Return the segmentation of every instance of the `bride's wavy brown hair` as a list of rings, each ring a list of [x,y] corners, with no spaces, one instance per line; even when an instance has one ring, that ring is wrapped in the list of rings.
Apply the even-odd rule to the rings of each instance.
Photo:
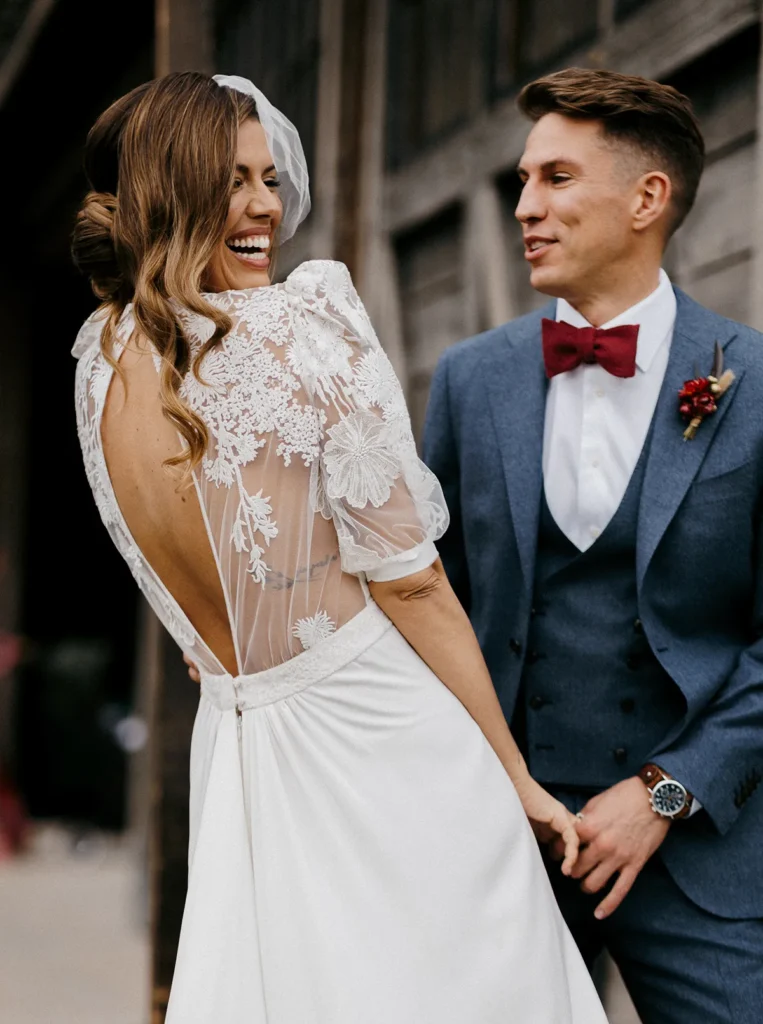
[[[203,278],[214,252],[221,242],[229,207],[239,125],[257,113],[253,99],[223,87],[199,72],[174,73],[143,85],[118,100],[101,115],[86,138],[85,169],[91,187],[76,218],[72,241],[72,256],[77,267],[87,276],[106,316],[100,344],[107,360],[119,371],[113,352],[117,326],[127,304],[132,301],[137,333],[149,339],[161,357],[160,394],[163,412],[187,444],[183,452],[167,460],[166,465],[191,471],[200,462],[208,444],[208,431],[203,421],[180,399],[179,388],[189,369],[198,377],[202,357],[232,328],[230,318],[202,297]],[[194,359],[172,302],[214,321],[215,331]]]

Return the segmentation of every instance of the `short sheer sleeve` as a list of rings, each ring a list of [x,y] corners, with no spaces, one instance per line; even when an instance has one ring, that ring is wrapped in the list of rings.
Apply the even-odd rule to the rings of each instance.
[[[295,302],[304,303],[303,331],[297,331],[292,349],[305,390],[323,420],[321,450],[312,498],[315,508],[335,523],[343,571],[379,582],[401,578],[432,564],[438,556],[434,543],[447,529],[448,513],[439,482],[418,458],[403,392],[393,368],[379,342],[344,264],[315,260],[291,274],[285,286]]]

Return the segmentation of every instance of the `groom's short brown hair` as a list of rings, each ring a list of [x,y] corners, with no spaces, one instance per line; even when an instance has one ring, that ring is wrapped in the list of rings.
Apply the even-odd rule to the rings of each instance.
[[[654,163],[654,169],[668,174],[672,182],[674,215],[671,233],[679,227],[693,205],[704,164],[704,141],[689,99],[673,87],[647,79],[604,70],[569,68],[541,78],[526,85],[518,96],[519,109],[535,122],[548,113],[556,113],[575,119],[601,121],[604,137],[638,151]]]

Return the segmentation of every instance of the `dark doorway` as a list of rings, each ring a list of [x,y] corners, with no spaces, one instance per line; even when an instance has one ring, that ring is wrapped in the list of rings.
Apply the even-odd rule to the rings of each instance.
[[[86,134],[98,114],[116,98],[153,75],[154,4],[147,0],[112,8],[87,0],[59,0],[52,10],[22,70],[0,108],[0,136],[3,140],[0,183],[4,214],[4,243],[0,257],[0,326],[3,355],[25,359],[25,450],[19,499],[24,510],[22,553],[21,630],[25,640],[15,711],[15,774],[33,816],[64,818],[115,830],[123,825],[126,758],[115,728],[131,706],[133,685],[137,589],[100,523],[84,474],[75,428],[73,394],[75,363],[69,352],[79,327],[97,304],[88,286],[75,272],[69,257],[69,237],[75,212],[87,187],[80,163]],[[13,307],[16,315],[5,323],[4,309]]]

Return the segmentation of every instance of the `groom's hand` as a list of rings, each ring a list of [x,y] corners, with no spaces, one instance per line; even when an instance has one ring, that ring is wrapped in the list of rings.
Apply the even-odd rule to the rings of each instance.
[[[572,877],[582,879],[581,887],[584,892],[593,894],[603,889],[613,876],[617,877],[611,890],[596,909],[595,915],[599,920],[609,916],[621,903],[629,891],[642,868],[664,841],[670,826],[670,820],[662,818],[652,810],[645,784],[637,777],[632,777],[595,796],[583,807],[577,828],[581,844],[581,852],[571,873]]]
[[[198,667],[188,654],[184,652],[183,656],[183,660],[188,667],[188,673],[191,679],[196,683],[200,683],[200,675]]]

